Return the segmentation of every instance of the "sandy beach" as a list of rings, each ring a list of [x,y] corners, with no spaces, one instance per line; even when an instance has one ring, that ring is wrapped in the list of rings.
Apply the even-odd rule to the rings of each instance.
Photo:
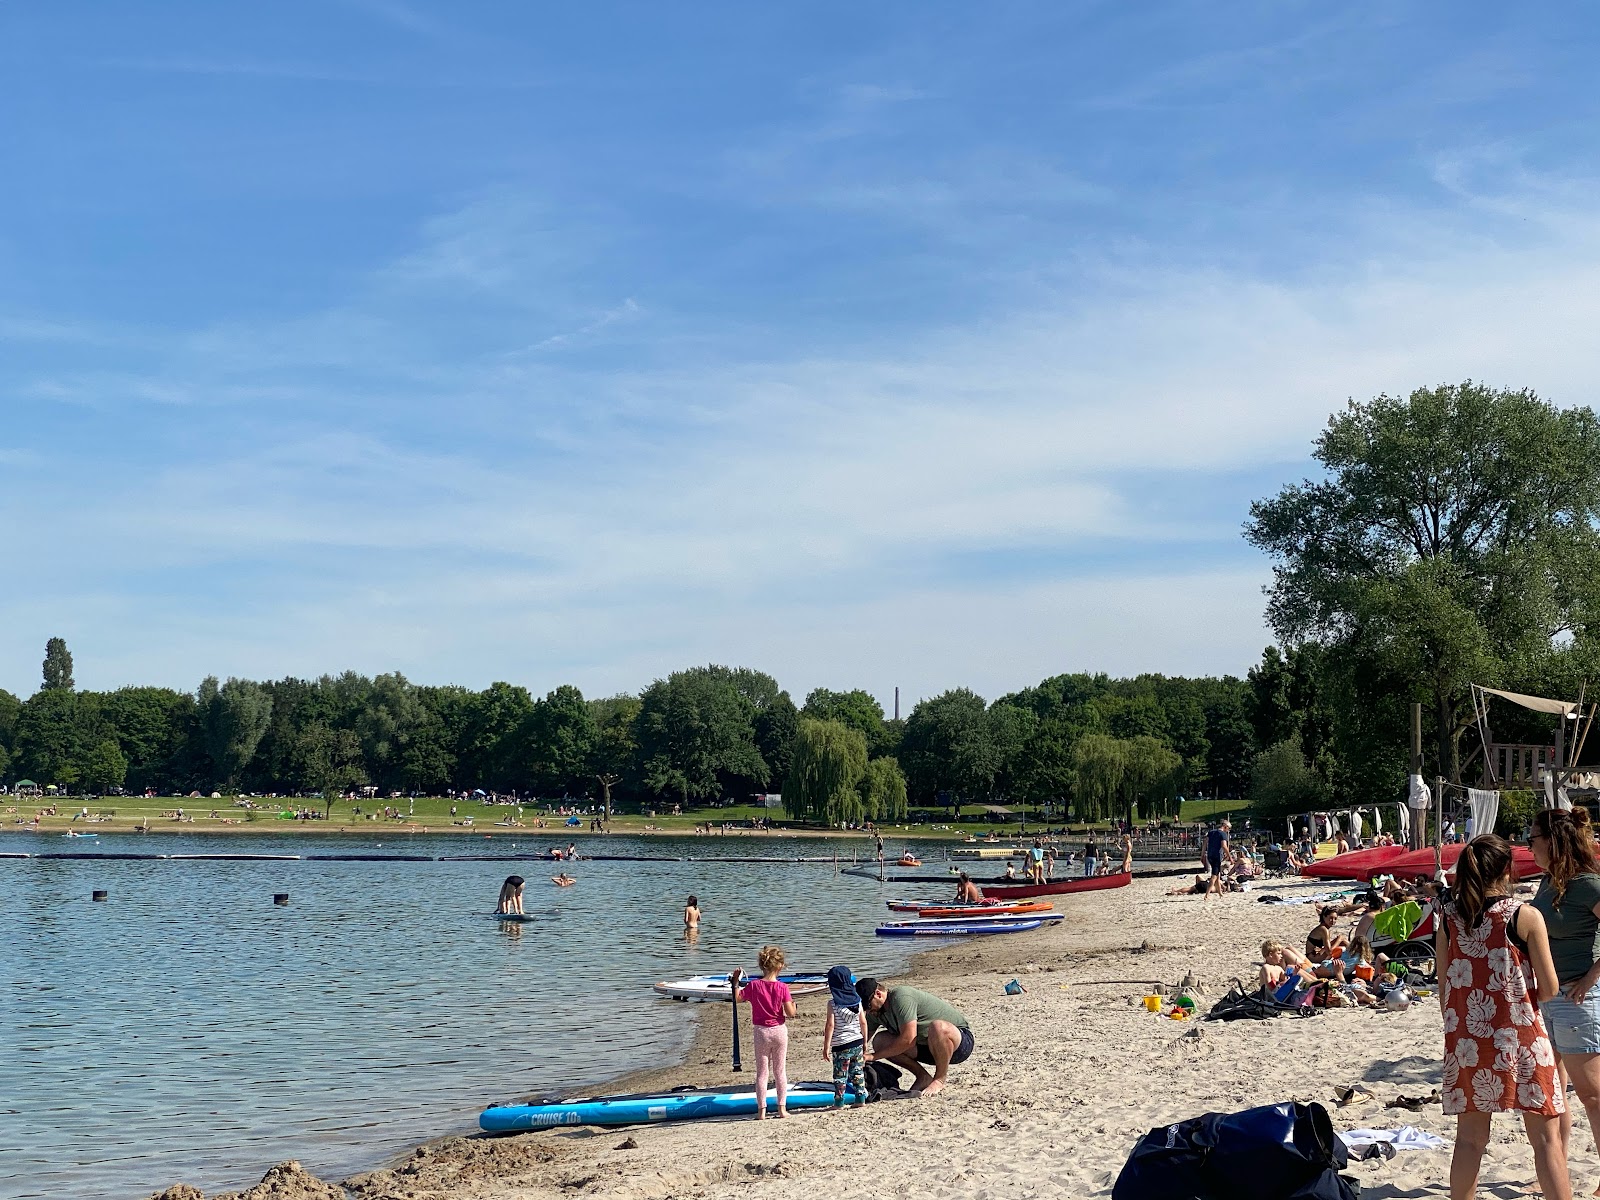
[[[569,1129],[493,1139],[450,1138],[422,1147],[392,1167],[342,1181],[359,1200],[531,1200],[578,1195],[644,1200],[672,1197],[878,1197],[912,1187],[922,1196],[997,1199],[1107,1196],[1131,1147],[1149,1128],[1200,1114],[1292,1099],[1324,1103],[1339,1129],[1412,1125],[1450,1138],[1453,1125],[1433,1102],[1418,1112],[1384,1106],[1398,1096],[1426,1096],[1439,1081],[1441,1040],[1437,1007],[1425,1000],[1403,1013],[1350,1009],[1265,1022],[1183,1023],[1143,1008],[1147,985],[1198,978],[1202,1010],[1223,993],[1231,977],[1252,973],[1264,936],[1298,942],[1315,921],[1311,906],[1258,903],[1265,891],[1308,897],[1325,885],[1295,881],[1213,901],[1164,895],[1172,881],[1146,878],[1120,890],[1060,899],[1068,920],[1050,930],[941,947],[918,956],[907,979],[950,1000],[968,1014],[978,1047],[941,1097],[888,1101],[857,1111],[799,1114],[786,1121],[705,1122],[621,1129]],[[1351,1165],[1367,1199],[1444,1195],[1449,1147]],[[621,1087],[736,1082],[730,1068],[726,1008],[706,1014],[686,1064],[630,1076]],[[1484,1195],[1531,1195],[1534,1171],[1518,1121],[1499,1118],[1483,1174]],[[791,1032],[790,1078],[823,1078],[821,1000],[804,998]],[[340,1197],[346,1193],[300,1172],[276,1169],[261,1186],[228,1198]],[[1592,1188],[1598,1175],[1593,1146],[1580,1118],[1573,1165],[1576,1190]],[[1337,1085],[1364,1083],[1376,1099],[1345,1109],[1333,1104]],[[1029,990],[1009,997],[1002,988],[1014,976]],[[199,1192],[173,1190],[167,1200],[193,1200]]]

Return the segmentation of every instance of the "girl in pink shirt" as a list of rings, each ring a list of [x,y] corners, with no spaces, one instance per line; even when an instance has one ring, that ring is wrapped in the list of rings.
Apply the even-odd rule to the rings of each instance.
[[[795,1016],[796,1009],[788,986],[777,978],[786,962],[782,948],[768,944],[758,953],[758,964],[763,974],[761,978],[742,984],[737,972],[732,974],[735,1004],[746,998],[751,1006],[753,1037],[757,1063],[756,1076],[757,1119],[765,1119],[767,1089],[769,1074],[776,1078],[777,1117],[787,1117],[786,1102],[787,1085],[786,1070],[787,1034],[786,1020]]]

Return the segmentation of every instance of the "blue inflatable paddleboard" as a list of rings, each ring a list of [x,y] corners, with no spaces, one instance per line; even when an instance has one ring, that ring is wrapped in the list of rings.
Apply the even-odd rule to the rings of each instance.
[[[933,936],[960,936],[1013,933],[1041,928],[1042,923],[1038,918],[1023,921],[1009,922],[977,922],[958,924],[941,922],[892,924],[879,926],[875,929],[876,936],[889,937]]]
[[[721,1117],[749,1117],[758,1111],[753,1087],[736,1086],[714,1089],[687,1089],[675,1091],[489,1107],[480,1114],[479,1127],[487,1133],[506,1133],[579,1125],[614,1126]],[[786,1107],[791,1110],[829,1107],[833,1102],[833,1085],[814,1082],[789,1085]],[[777,1112],[776,1091],[768,1091],[767,1111]],[[846,1088],[845,1102],[854,1100],[853,1090]]]

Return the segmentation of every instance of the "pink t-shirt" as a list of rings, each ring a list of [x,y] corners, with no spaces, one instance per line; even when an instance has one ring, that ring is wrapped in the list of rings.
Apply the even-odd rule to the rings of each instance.
[[[758,978],[742,985],[742,995],[751,1005],[753,1026],[774,1027],[785,1024],[784,1004],[792,999],[790,991],[786,983]]]

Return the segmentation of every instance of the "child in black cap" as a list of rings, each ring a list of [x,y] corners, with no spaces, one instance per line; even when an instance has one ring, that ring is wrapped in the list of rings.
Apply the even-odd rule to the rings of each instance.
[[[854,977],[849,967],[841,965],[831,969],[828,974],[830,997],[824,1032],[823,1058],[831,1059],[833,1070],[834,1098],[833,1107],[837,1109],[843,1106],[845,1088],[848,1083],[853,1093],[852,1107],[862,1107],[866,1101],[866,1086],[864,1073],[866,1024],[861,1002],[854,986]]]

